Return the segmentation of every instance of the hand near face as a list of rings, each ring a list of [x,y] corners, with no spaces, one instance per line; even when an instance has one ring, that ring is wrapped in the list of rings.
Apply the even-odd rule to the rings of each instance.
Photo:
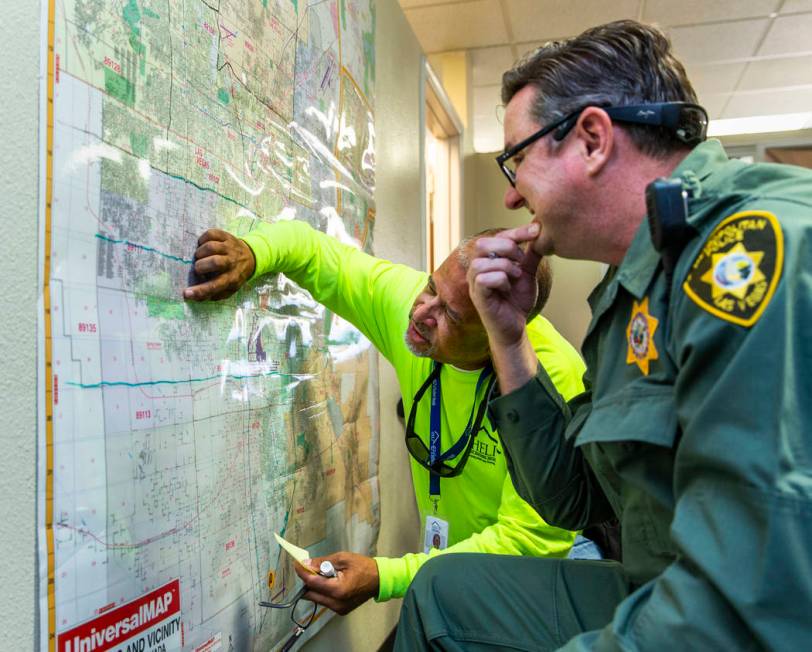
[[[341,615],[345,615],[368,600],[377,596],[379,589],[379,578],[377,564],[372,558],[348,552],[338,552],[329,556],[310,559],[310,567],[316,571],[323,560],[331,561],[337,573],[337,577],[330,578],[312,574],[295,564],[295,571],[309,589],[303,598],[324,606]]]
[[[194,255],[194,273],[205,281],[185,289],[183,295],[185,299],[197,301],[222,299],[232,295],[252,276],[255,268],[254,254],[245,242],[224,231],[217,229],[209,229],[202,234],[198,240],[198,247]]]
[[[510,346],[519,341],[524,335],[527,317],[535,304],[538,291],[535,273],[542,257],[534,250],[533,243],[539,233],[539,225],[532,224],[500,232],[496,236],[479,238],[473,245],[473,256],[468,271],[469,293],[488,332],[491,346]],[[520,245],[526,242],[530,242],[525,251]]]

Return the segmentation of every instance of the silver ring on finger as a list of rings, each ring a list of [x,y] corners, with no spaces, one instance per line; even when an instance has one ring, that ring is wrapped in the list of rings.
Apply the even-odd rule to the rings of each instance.
[[[487,256],[489,259],[493,260],[497,258],[498,256],[498,254],[496,252],[492,251],[490,251]]]

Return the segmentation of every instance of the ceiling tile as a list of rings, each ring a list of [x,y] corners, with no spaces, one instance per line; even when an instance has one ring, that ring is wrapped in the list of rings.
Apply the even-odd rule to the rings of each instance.
[[[782,14],[786,14],[812,11],[812,0],[786,0],[782,6],[780,12]]]
[[[404,10],[410,8],[425,6],[435,5],[440,4],[447,4],[451,1],[464,2],[468,0],[400,0],[399,4]]]
[[[500,47],[476,49],[471,51],[473,86],[480,86],[500,84],[502,75],[514,62],[511,46],[500,46]]]
[[[748,64],[746,71],[737,90],[752,90],[804,85],[812,85],[812,56],[774,59],[755,61]]]
[[[733,63],[729,64],[687,64],[686,68],[689,79],[698,95],[702,96],[712,93],[727,93],[736,89],[739,80],[747,65],[746,63]]]
[[[724,113],[723,118],[729,118],[802,112],[808,112],[812,103],[812,87],[807,89],[778,91],[774,90],[753,93],[749,92],[736,93],[732,97]]]
[[[754,19],[722,24],[714,24],[672,28],[668,30],[670,34],[676,55],[681,60],[687,62],[707,63],[747,57],[754,55],[757,46],[769,23],[769,19]]]
[[[784,54],[810,50],[810,36],[812,32],[812,14],[801,14],[789,16],[782,16],[775,19],[758,53],[760,55]]]
[[[704,0],[682,0],[678,3],[671,0],[646,0],[643,19],[647,22],[655,22],[662,26],[689,25],[713,21],[727,21],[744,18],[765,17],[775,11],[780,4],[779,0],[748,0],[744,3],[740,0],[715,0],[711,2]]]
[[[728,93],[709,93],[704,95],[700,94],[699,99],[700,104],[705,108],[708,113],[709,119],[712,120],[722,117],[723,110],[732,94]]]
[[[590,27],[621,18],[636,18],[639,0],[616,0],[609,2],[602,0],[579,0],[575,2],[568,0],[505,0],[506,7],[515,42],[545,40],[576,35]]]
[[[430,53],[496,45],[507,43],[508,39],[500,5],[498,0],[475,0],[471,2],[429,6],[406,10],[405,14],[424,51]]]

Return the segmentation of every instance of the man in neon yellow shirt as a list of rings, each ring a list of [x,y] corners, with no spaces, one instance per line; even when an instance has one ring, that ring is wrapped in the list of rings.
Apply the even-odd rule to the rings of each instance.
[[[501,444],[483,409],[492,380],[487,336],[468,294],[466,274],[470,241],[462,244],[432,275],[376,258],[320,232],[301,221],[281,221],[273,224],[261,223],[240,239],[217,229],[208,230],[199,238],[194,271],[210,280],[185,289],[187,300],[224,299],[250,279],[279,271],[310,292],[318,302],[355,325],[393,365],[398,377],[406,413],[412,476],[426,550],[400,558],[368,557],[343,551],[329,556],[339,575],[330,579],[299,572],[310,589],[306,598],[345,614],[372,597],[379,601],[403,596],[416,572],[428,558],[450,552],[479,552],[518,555],[566,557],[576,534],[547,525],[530,506],[518,496],[509,477]],[[570,344],[540,315],[528,322],[528,333],[538,356],[560,393],[569,399],[582,391],[583,362]],[[538,313],[549,291],[549,276],[539,286]]]

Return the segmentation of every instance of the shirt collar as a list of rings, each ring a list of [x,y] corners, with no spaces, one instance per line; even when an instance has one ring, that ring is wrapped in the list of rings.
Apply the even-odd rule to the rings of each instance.
[[[487,366],[487,363],[481,367],[476,369],[466,370],[449,363],[447,363],[444,367],[449,368],[461,374],[477,374],[481,373],[483,369]]]
[[[651,241],[648,219],[643,219],[634,237],[632,242],[623,259],[614,280],[638,299],[642,297],[649,285],[658,265],[660,258],[659,254],[654,248]]]
[[[615,277],[616,281],[639,300],[643,297],[651,282],[660,260],[660,255],[652,245],[648,220],[646,217],[641,223]],[[720,142],[714,139],[703,143],[694,148],[672,173],[671,178],[682,178],[686,187],[690,189],[696,199],[702,194],[713,190],[715,185],[711,176],[712,172],[728,160]]]
[[[693,149],[689,155],[679,164],[672,174],[672,178],[682,177],[695,194],[699,191],[700,187],[694,188],[694,184],[698,185],[702,181],[702,189],[707,190],[716,186],[713,179],[709,178],[720,166],[727,162],[728,158],[720,142],[714,138],[702,143]]]

